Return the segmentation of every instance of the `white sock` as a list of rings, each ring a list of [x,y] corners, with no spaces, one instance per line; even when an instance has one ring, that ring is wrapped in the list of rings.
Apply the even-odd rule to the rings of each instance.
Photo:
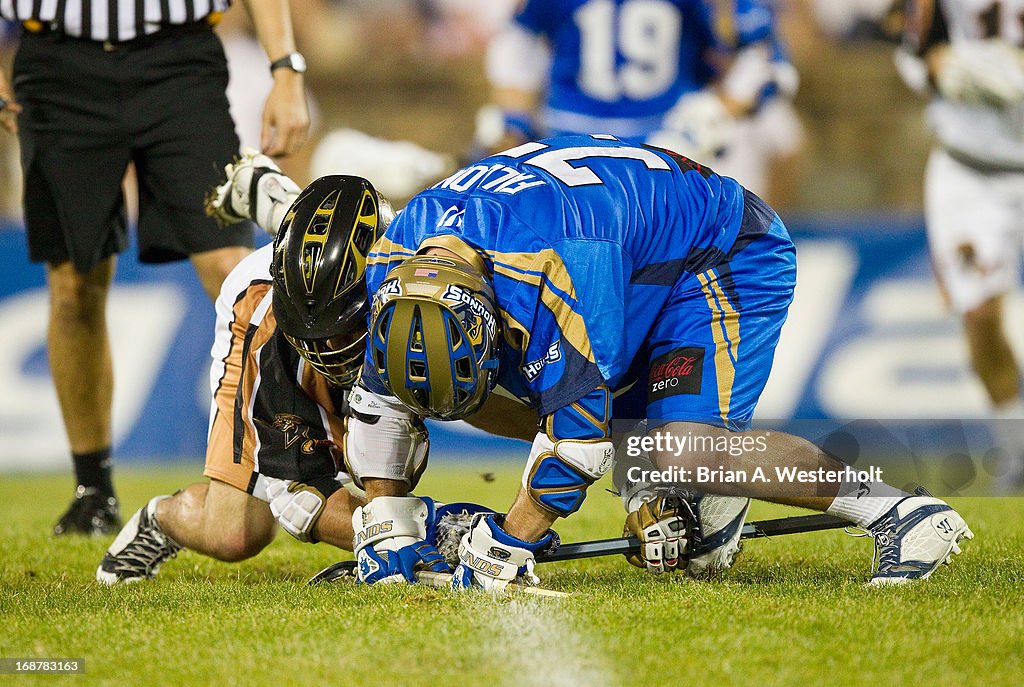
[[[1018,398],[1016,400],[993,408],[993,416],[992,429],[997,448],[1005,452],[1003,461],[999,469],[1000,475],[1003,479],[1017,480],[1024,471],[1024,399]]]
[[[868,527],[890,510],[901,500],[912,495],[878,481],[858,481],[844,480],[840,485],[837,496],[826,512],[837,517],[848,520],[860,527]]]

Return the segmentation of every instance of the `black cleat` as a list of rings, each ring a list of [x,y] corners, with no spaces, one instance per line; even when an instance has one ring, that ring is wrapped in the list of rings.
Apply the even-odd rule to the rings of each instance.
[[[76,490],[75,497],[67,511],[63,514],[53,529],[53,535],[81,534],[98,536],[114,533],[122,526],[117,498],[100,493],[96,487],[86,487],[79,485]]]
[[[132,582],[153,578],[162,564],[176,555],[182,548],[161,530],[155,518],[157,502],[169,497],[159,496],[151,499],[149,503],[134,514],[108,549],[96,573],[96,580],[107,585]]]

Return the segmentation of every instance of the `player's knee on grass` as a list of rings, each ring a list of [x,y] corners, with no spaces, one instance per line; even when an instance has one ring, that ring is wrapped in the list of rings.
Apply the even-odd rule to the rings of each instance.
[[[214,479],[208,484],[193,484],[159,505],[156,518],[164,532],[189,549],[225,562],[236,562],[255,556],[272,541],[276,532],[275,521],[268,505],[243,491]]]

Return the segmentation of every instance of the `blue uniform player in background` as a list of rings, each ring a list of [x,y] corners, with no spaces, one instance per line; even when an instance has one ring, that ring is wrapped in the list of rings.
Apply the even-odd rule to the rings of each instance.
[[[492,103],[480,111],[477,136],[480,147],[496,151],[536,137],[577,133],[609,133],[632,143],[646,142],[676,150],[696,159],[722,165],[728,174],[764,189],[767,163],[750,159],[750,151],[763,150],[762,158],[794,153],[800,142],[800,126],[793,113],[772,106],[769,126],[757,127],[756,136],[744,129],[766,103],[778,104],[780,93],[795,94],[797,78],[775,29],[776,9],[772,0],[528,0],[488,48],[487,72],[493,88]],[[730,160],[729,149],[739,138],[746,152]]]
[[[357,556],[374,562],[363,573],[364,581],[395,577],[387,560],[408,560],[423,542],[391,542],[382,531],[415,532],[401,515],[406,498],[409,456],[417,455],[401,428],[420,417],[514,425],[507,397],[517,398],[537,424],[520,491],[507,515],[480,515],[461,543],[453,586],[495,590],[532,575],[536,552],[549,544],[551,523],[578,510],[590,485],[609,471],[615,459],[611,420],[647,421],[650,457],[660,470],[709,467],[740,471],[781,467],[842,472],[842,464],[805,440],[778,432],[756,433],[746,430],[765,382],[795,286],[795,249],[776,212],[739,184],[677,154],[662,149],[631,145],[606,135],[560,137],[524,144],[463,169],[413,198],[367,257],[367,286],[373,300],[361,386],[352,393],[349,433],[372,423],[379,434],[394,426],[393,450],[381,443],[359,454],[361,475],[370,503],[354,515]],[[719,484],[707,488],[723,497],[646,494],[632,500],[626,526],[644,545],[633,562],[655,572],[684,568],[695,574],[729,567],[750,496],[830,512],[876,534],[878,561],[872,580],[876,585],[928,577],[970,531],[961,517],[940,499],[904,493],[883,483],[843,480],[830,484]]]

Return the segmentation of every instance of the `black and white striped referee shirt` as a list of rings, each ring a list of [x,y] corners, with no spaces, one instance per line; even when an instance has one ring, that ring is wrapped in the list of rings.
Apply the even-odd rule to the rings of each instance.
[[[27,28],[47,26],[69,36],[100,41],[123,42],[156,32],[170,25],[183,25],[199,21],[211,15],[226,12],[231,0],[0,0],[0,16],[7,20],[25,24]]]

